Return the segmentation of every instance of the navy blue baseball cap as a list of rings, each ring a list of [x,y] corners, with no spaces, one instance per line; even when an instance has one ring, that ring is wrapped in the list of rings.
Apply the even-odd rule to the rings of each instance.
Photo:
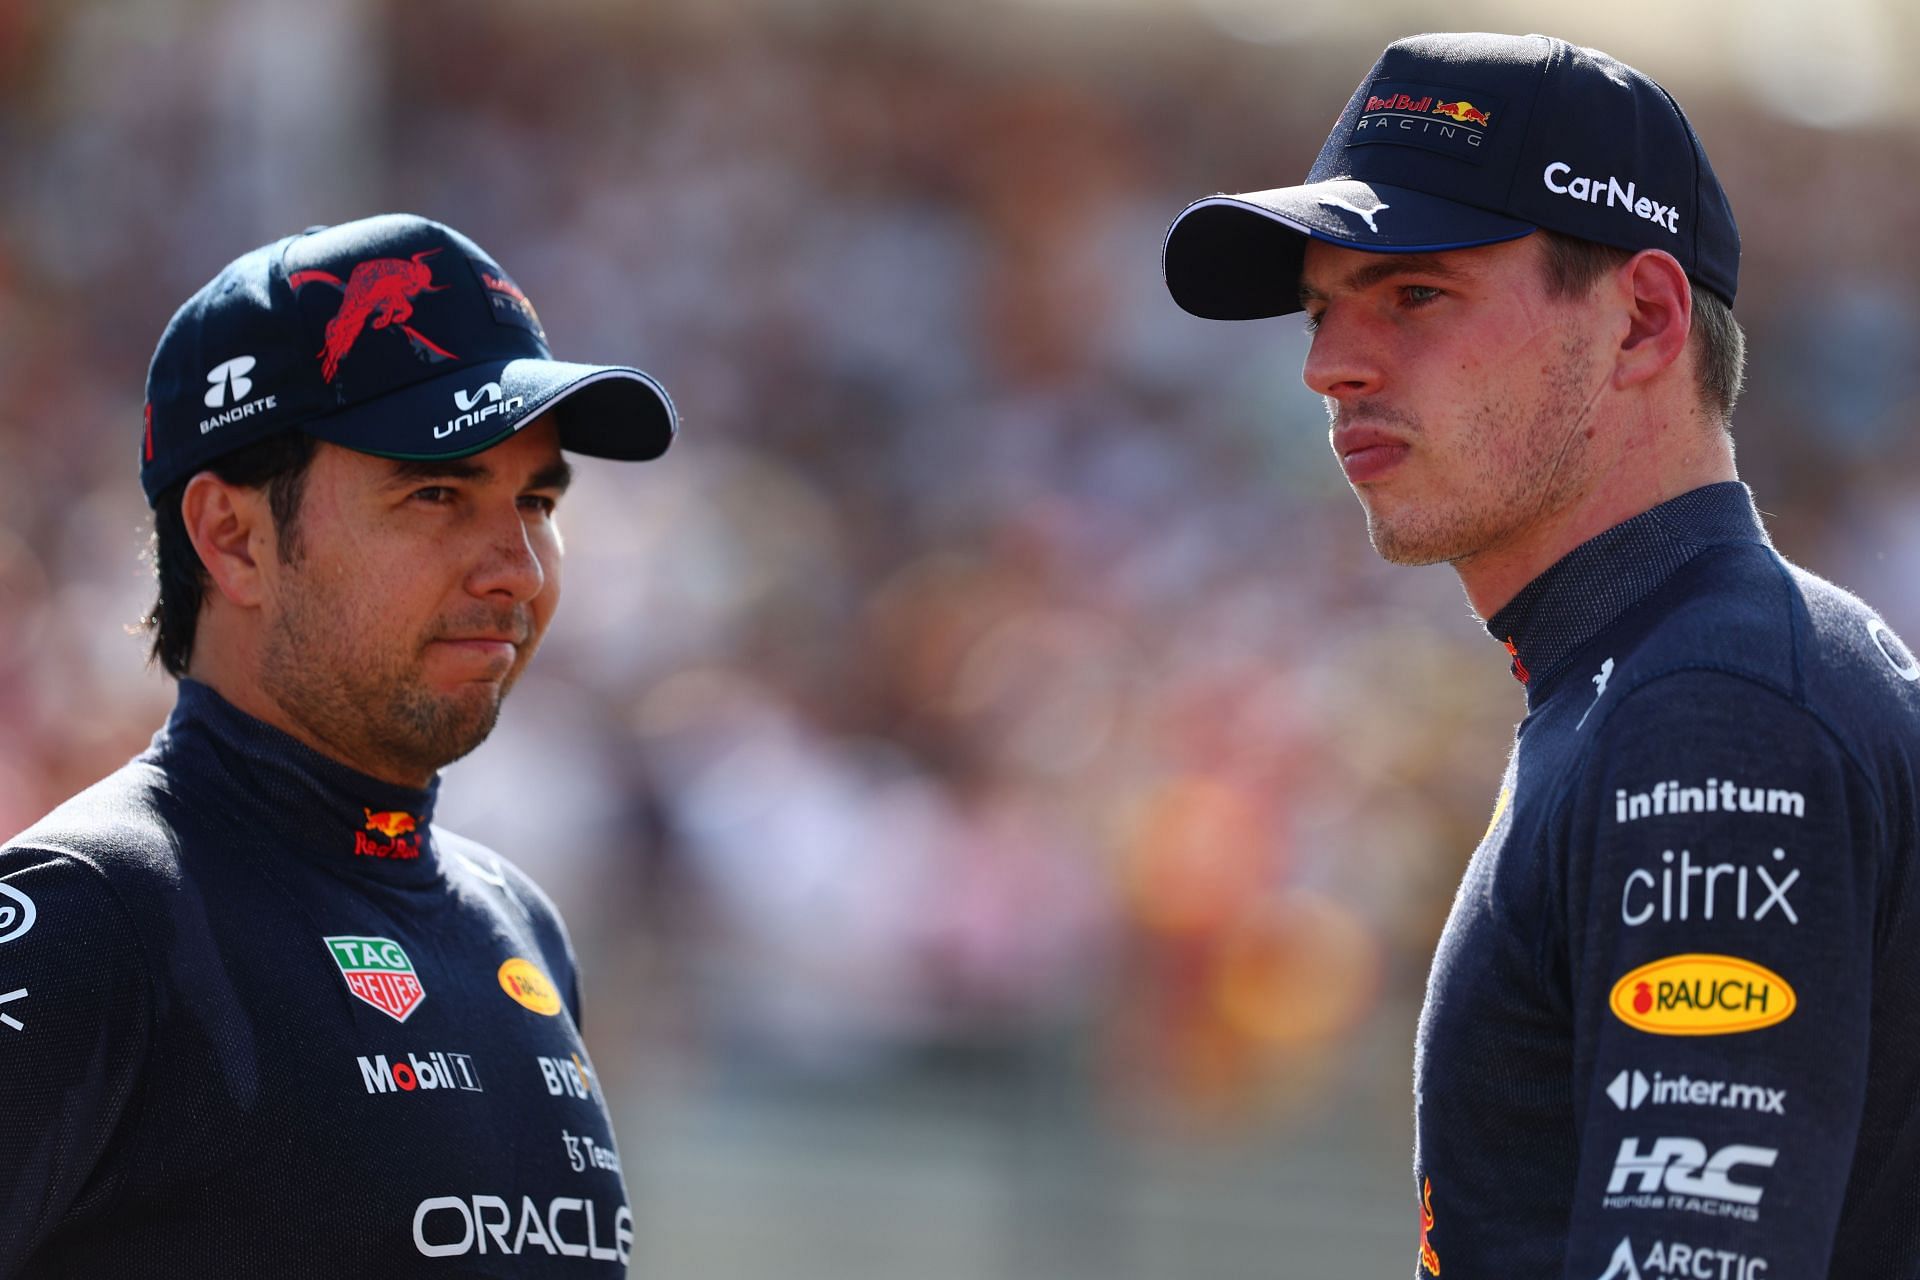
[[[563,449],[636,462],[662,455],[677,432],[677,415],[663,386],[638,368],[555,361],[533,303],[497,262],[457,230],[413,214],[386,214],[288,237],[235,259],[177,311],[160,339],[148,372],[141,476],[148,502],[226,453],[292,428],[357,451],[399,459],[453,458],[485,450],[549,411],[554,415]]]
[[[1671,95],[1648,76],[1598,51],[1545,35],[1421,34],[1390,45],[1355,91],[1302,185],[1198,200],[1174,219],[1163,247],[1163,269],[1169,290],[1181,308],[1207,319],[1253,319],[1299,311],[1298,284],[1307,239],[1373,252],[1434,252],[1513,240],[1541,228],[1630,250],[1661,249],[1672,255],[1695,283],[1732,305],[1737,281],[1740,241],[1731,208],[1694,130]]]

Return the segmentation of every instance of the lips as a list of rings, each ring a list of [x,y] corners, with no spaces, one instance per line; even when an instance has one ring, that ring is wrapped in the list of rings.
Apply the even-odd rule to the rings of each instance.
[[[1333,431],[1332,444],[1351,483],[1360,484],[1380,479],[1397,466],[1410,451],[1410,445],[1399,437],[1375,427],[1361,426],[1342,426]]]
[[[445,637],[436,642],[458,650],[482,656],[502,656],[510,658],[517,652],[517,643],[511,639],[492,637]]]
[[[443,652],[462,655],[465,661],[479,664],[478,669],[493,672],[500,672],[511,668],[518,658],[519,644],[513,639],[487,635],[483,636],[440,637],[433,644]]]

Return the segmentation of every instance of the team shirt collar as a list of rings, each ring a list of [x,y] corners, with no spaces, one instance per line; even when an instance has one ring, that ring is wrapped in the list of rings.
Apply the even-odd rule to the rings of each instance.
[[[401,884],[436,883],[441,874],[430,823],[440,779],[419,790],[373,778],[318,752],[284,732],[241,711],[204,683],[182,678],[174,710],[144,757],[170,772],[185,772],[200,789],[183,799],[223,806],[237,830],[272,835],[278,848],[341,872]]]
[[[1526,686],[1531,706],[1576,652],[1700,553],[1717,545],[1749,541],[1770,545],[1746,485],[1730,480],[1697,488],[1652,508],[1583,543],[1528,584],[1486,624],[1490,634],[1507,646],[1512,673]]]

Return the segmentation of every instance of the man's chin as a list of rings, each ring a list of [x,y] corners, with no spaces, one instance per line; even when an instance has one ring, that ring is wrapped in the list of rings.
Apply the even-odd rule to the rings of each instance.
[[[469,754],[485,741],[496,725],[506,690],[506,682],[471,681],[447,688],[440,688],[410,704],[397,719],[405,734],[405,752],[417,766],[431,773]]]
[[[1425,566],[1453,561],[1458,554],[1447,540],[1378,517],[1372,510],[1368,511],[1368,529],[1370,542],[1377,554],[1389,563],[1411,567]]]

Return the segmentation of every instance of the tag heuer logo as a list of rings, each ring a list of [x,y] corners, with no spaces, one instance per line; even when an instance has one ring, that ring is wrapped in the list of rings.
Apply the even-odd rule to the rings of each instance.
[[[425,998],[424,990],[406,953],[395,941],[377,937],[340,936],[324,938],[353,995],[403,1023]]]

